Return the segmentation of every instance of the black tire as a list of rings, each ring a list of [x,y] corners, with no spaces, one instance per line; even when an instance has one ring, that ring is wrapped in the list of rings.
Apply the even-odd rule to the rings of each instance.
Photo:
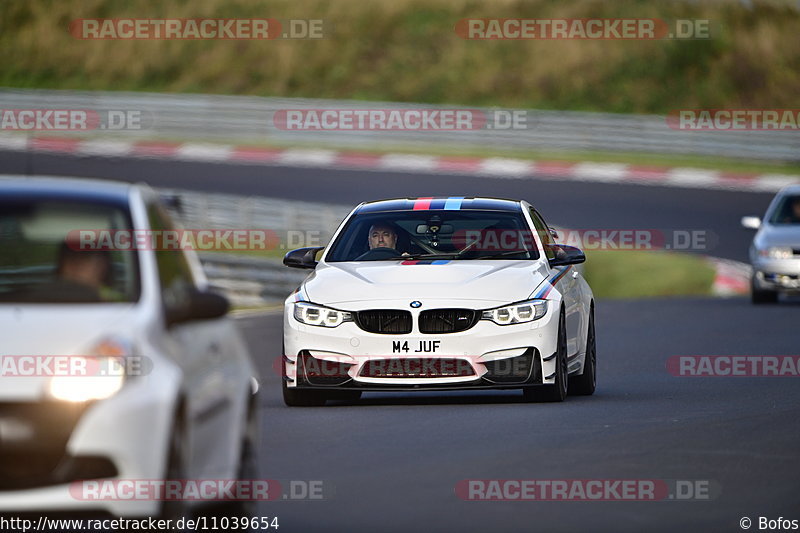
[[[288,388],[286,380],[282,378],[282,385],[283,399],[286,406],[293,407],[319,407],[324,406],[328,398],[323,391],[297,389],[293,388]]]
[[[778,292],[776,291],[758,289],[756,286],[755,280],[751,280],[751,300],[753,304],[761,304],[776,303],[778,300]]]
[[[321,391],[300,390],[293,388],[290,389],[287,385],[285,364],[282,360],[281,365],[281,379],[283,400],[286,406],[293,407],[320,407],[325,405],[327,398]],[[285,357],[285,345],[282,344],[282,357]]]
[[[523,393],[525,401],[562,402],[567,398],[569,381],[567,366],[567,342],[564,311],[562,310],[559,321],[558,339],[556,357],[556,362],[555,383],[551,385],[544,385],[536,387],[530,387],[523,389]]]
[[[590,310],[586,349],[586,358],[583,371],[581,375],[570,377],[569,392],[572,395],[582,395],[586,396],[591,395],[595,392],[596,386],[596,344],[594,314],[593,306]]]

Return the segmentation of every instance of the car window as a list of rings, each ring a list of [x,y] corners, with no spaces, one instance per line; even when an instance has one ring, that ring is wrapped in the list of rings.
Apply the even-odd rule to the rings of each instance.
[[[800,195],[788,195],[788,194],[779,200],[768,221],[773,224],[800,224]]]
[[[195,287],[195,282],[189,265],[183,251],[179,249],[161,249],[155,251],[163,302],[167,304],[176,304],[186,300],[189,291]],[[153,203],[148,206],[148,218],[151,230],[155,232],[177,229],[170,217],[160,205]]]
[[[0,302],[73,303],[133,302],[138,300],[140,291],[138,256],[135,250],[114,249],[112,237],[119,232],[128,232],[132,225],[127,205],[115,205],[85,200],[73,200],[10,196],[0,201]]]
[[[330,261],[365,261],[398,259],[404,257],[434,257],[453,260],[492,259],[539,259],[538,251],[529,228],[520,212],[480,210],[451,210],[379,212],[353,216],[333,243],[326,259]]]

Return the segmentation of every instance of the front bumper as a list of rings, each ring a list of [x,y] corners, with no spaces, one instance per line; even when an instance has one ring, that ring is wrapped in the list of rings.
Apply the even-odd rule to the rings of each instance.
[[[51,405],[43,401],[16,405],[6,401],[0,405],[0,413],[9,418],[15,416],[32,424],[29,440],[10,447],[7,442],[0,446],[0,469],[6,473],[0,485],[0,512],[31,513],[56,511],[83,512],[105,512],[115,516],[153,516],[160,510],[161,502],[156,500],[119,500],[96,498],[85,490],[84,480],[107,482],[136,479],[159,479],[163,477],[175,398],[175,385],[179,380],[177,369],[164,368],[161,372],[131,379],[120,392],[110,398],[82,406],[67,404]],[[59,413],[57,423],[53,423],[53,413]]]
[[[305,325],[293,318],[293,302],[287,302],[284,315],[284,338],[285,352],[282,359],[282,374],[288,388],[373,391],[487,389],[517,388],[554,383],[558,330],[558,307],[551,304],[543,318],[529,323],[501,326],[487,320],[480,320],[470,329],[458,333],[422,334],[416,328],[418,312],[412,309],[414,328],[410,334],[377,334],[364,331],[351,321],[332,328]],[[432,302],[425,302],[428,309],[455,307],[452,302]],[[401,309],[409,303],[405,302],[381,302],[380,308]]]
[[[775,260],[761,259],[753,263],[754,274],[753,275],[753,283],[755,287],[760,290],[772,290],[786,292],[800,292],[800,256],[795,258]]]

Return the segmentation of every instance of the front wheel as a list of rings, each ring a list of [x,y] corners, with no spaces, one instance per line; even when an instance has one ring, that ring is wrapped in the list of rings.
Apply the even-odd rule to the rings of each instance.
[[[573,395],[592,395],[596,388],[596,345],[595,336],[594,309],[591,308],[589,316],[589,323],[587,337],[586,351],[583,372],[581,375],[570,378],[569,392]]]
[[[751,282],[751,300],[753,304],[777,303],[778,299],[778,291],[766,290],[758,289],[754,278]]]
[[[286,406],[293,407],[320,407],[325,405],[327,398],[322,391],[307,390],[292,388],[288,388],[286,380],[282,378],[282,385],[283,399]]]
[[[527,388],[523,389],[524,399],[528,401],[562,402],[566,399],[568,391],[567,346],[566,330],[564,313],[562,312],[559,319],[558,340],[557,344],[556,359],[555,379],[553,384]]]
[[[321,391],[305,390],[287,387],[286,372],[286,363],[281,361],[281,374],[282,394],[285,405],[291,407],[315,407],[324,406],[327,400],[326,396]],[[282,353],[285,358],[285,343],[282,347]],[[296,375],[296,379],[300,378]]]

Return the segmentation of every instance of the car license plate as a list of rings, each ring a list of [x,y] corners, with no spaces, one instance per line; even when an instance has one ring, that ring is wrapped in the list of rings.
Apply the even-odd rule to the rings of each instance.
[[[402,353],[419,354],[425,353],[430,354],[438,353],[441,347],[441,340],[392,340],[392,354]]]

